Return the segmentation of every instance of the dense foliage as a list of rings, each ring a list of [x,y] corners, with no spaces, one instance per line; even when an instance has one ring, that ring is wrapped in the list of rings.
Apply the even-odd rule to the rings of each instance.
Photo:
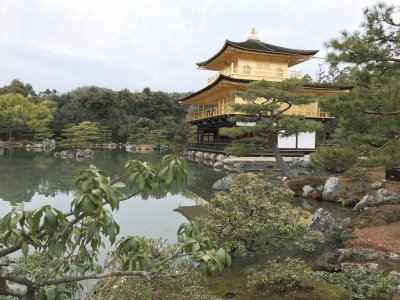
[[[28,98],[20,94],[8,94],[0,95],[0,127],[4,128],[8,135],[10,141],[12,137],[12,133],[18,129],[28,132],[34,131],[36,129],[43,129],[52,121],[53,117],[52,111],[49,106],[48,102],[44,102],[36,104]]]
[[[359,30],[351,33],[344,31],[339,38],[331,39],[327,44],[329,52],[328,57],[332,67],[336,67],[342,63],[346,63],[348,73],[354,88],[350,93],[338,95],[322,101],[321,106],[335,115],[337,124],[335,139],[342,147],[357,147],[359,151],[371,157],[373,162],[378,165],[383,163],[388,166],[394,166],[400,163],[399,152],[394,150],[399,147],[400,109],[400,33],[399,29],[400,23],[398,14],[399,6],[394,6],[383,3],[379,3],[364,10],[364,21]],[[392,148],[387,151],[386,147]]]
[[[312,154],[311,153],[310,159],[313,165],[326,171],[334,173],[340,173],[344,172],[350,168],[357,163],[359,153],[356,152],[356,150],[349,148],[324,148],[319,150]]]
[[[100,130],[107,133],[107,139],[102,138],[101,141],[126,142],[129,138],[136,143],[172,142],[181,143],[187,139],[190,131],[185,122],[186,109],[176,99],[182,95],[174,93],[169,94],[161,92],[154,92],[147,88],[140,92],[131,92],[126,89],[116,92],[111,90],[95,87],[83,87],[60,95],[56,90],[36,93],[29,84],[25,85],[17,80],[13,80],[10,85],[0,88],[0,94],[16,93],[25,97],[29,96],[29,101],[40,106],[50,105],[53,111],[52,120],[48,125],[52,132],[51,136],[63,138],[65,131],[84,122],[96,123]],[[19,138],[27,136],[32,138],[33,134],[26,136],[27,131],[22,130],[20,134],[14,137]],[[8,123],[0,119],[0,127],[8,127]],[[151,138],[142,133],[150,133]]]
[[[258,175],[250,173],[243,173],[237,177],[229,192],[216,194],[210,202],[208,214],[200,218],[199,222],[204,225],[205,230],[216,232],[233,254],[237,251],[240,253],[253,252],[266,253],[279,249],[297,246],[307,250],[313,250],[314,242],[320,239],[321,235],[318,231],[310,230],[301,222],[304,212],[293,208],[287,201],[292,195],[291,191],[285,188],[280,188],[262,180]]]
[[[386,276],[383,271],[371,269],[351,269],[338,273],[334,273],[322,272],[321,274],[324,279],[330,283],[341,285],[351,291],[354,299],[383,299],[381,300],[390,299],[394,296],[394,287],[400,284],[399,278],[395,276]]]
[[[299,259],[288,257],[282,263],[276,262],[270,262],[264,270],[252,273],[248,277],[248,286],[255,289],[266,293],[277,290],[282,291],[290,290],[300,288],[311,288],[317,278],[317,276],[309,266],[303,261]]]

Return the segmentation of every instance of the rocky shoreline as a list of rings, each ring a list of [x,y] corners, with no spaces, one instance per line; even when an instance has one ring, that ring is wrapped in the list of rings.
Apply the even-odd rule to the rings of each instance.
[[[353,195],[347,179],[342,176],[338,177],[306,177],[289,181],[279,180],[278,184],[283,185],[292,190],[295,196],[305,197],[318,201],[326,201],[343,205],[349,205],[349,209],[353,209],[358,215],[352,219],[347,218],[338,223],[330,212],[321,208],[315,212],[309,224],[309,228],[317,229],[325,234],[325,239],[311,256],[313,260],[326,262],[335,265],[338,270],[345,270],[351,268],[361,269],[366,268],[379,268],[390,274],[398,274],[400,268],[400,183],[385,182],[383,169],[379,180],[375,180],[367,186],[364,196],[359,195],[354,202],[348,201]],[[229,174],[215,183],[213,189],[217,192],[228,191],[238,174]],[[385,185],[389,186],[391,190],[385,189]]]

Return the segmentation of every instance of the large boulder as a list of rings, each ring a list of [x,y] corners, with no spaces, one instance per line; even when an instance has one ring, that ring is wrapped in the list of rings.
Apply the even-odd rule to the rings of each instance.
[[[324,188],[322,194],[322,200],[335,202],[340,198],[340,194],[344,191],[344,187],[342,182],[339,178],[335,177],[330,177],[325,183]]]
[[[229,191],[230,188],[237,176],[236,174],[230,174],[226,176],[214,183],[213,188],[214,191]]]
[[[319,208],[315,213],[311,221],[308,226],[308,228],[313,229],[320,231],[324,233],[332,233],[337,230],[339,229],[339,225],[330,212],[322,208]]]
[[[400,194],[395,192],[390,191],[385,189],[379,189],[375,196],[373,195],[367,195],[362,198],[362,200],[355,205],[354,210],[359,210],[363,209],[367,207],[371,207],[385,205],[399,205],[400,203]]]
[[[372,249],[357,247],[359,248],[348,248],[338,249],[338,255],[339,253],[338,262],[340,263],[344,261],[356,262],[360,262],[377,260],[380,256],[380,252]]]
[[[384,182],[378,181],[373,182],[370,186],[370,188],[374,190],[375,189],[380,189],[385,187],[385,186]]]

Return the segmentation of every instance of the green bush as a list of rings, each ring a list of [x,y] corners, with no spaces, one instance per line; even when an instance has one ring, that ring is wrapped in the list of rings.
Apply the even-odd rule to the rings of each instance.
[[[324,149],[319,149],[314,153],[310,157],[311,162],[317,167],[324,169],[325,171],[337,173],[343,173],[357,163],[358,158],[357,154],[354,150],[346,148],[322,148]]]
[[[253,288],[259,291],[267,292],[282,291],[287,291],[296,288],[311,288],[316,279],[316,275],[308,265],[303,260],[287,257],[283,263],[272,262],[264,270],[248,275],[247,282],[248,287]]]
[[[347,177],[352,180],[353,183],[352,190],[357,193],[360,192],[364,192],[369,190],[370,184],[369,176],[370,174],[369,170],[367,168],[357,167],[353,167],[349,169],[343,174]]]
[[[353,293],[353,299],[378,299],[383,300],[392,298],[394,294],[392,287],[400,284],[400,280],[394,276],[385,276],[382,270],[366,269],[351,269],[340,273],[335,273],[321,272],[322,277],[329,283],[341,285]]]

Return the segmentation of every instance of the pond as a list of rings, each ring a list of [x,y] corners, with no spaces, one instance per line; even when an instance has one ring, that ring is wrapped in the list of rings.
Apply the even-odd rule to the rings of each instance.
[[[166,153],[130,153],[123,150],[97,150],[93,158],[79,162],[75,159],[68,159],[54,158],[52,152],[46,153],[38,153],[28,152],[23,149],[4,149],[0,158],[0,217],[6,213],[17,203],[25,202],[25,208],[32,209],[48,204],[66,212],[70,207],[70,203],[76,195],[76,191],[73,181],[73,170],[80,168],[86,168],[91,164],[103,169],[109,170],[111,176],[122,174],[125,162],[130,159],[137,159],[157,164]],[[196,163],[188,163],[188,184],[173,185],[169,191],[159,188],[155,190],[147,197],[137,196],[121,203],[119,211],[114,212],[114,217],[121,227],[121,235],[143,235],[147,237],[167,239],[172,242],[176,240],[176,232],[180,224],[185,222],[186,218],[173,210],[181,206],[188,206],[195,205],[194,194],[206,199],[210,198],[212,194],[212,183],[226,175],[222,172],[214,172],[212,168]]]
[[[97,150],[94,157],[80,162],[75,159],[68,159],[54,158],[52,152],[44,152],[40,153],[28,152],[23,149],[2,149],[0,157],[0,216],[5,215],[15,204],[25,202],[25,208],[32,209],[48,204],[66,212],[70,207],[70,202],[76,195],[76,190],[73,183],[73,171],[79,168],[85,168],[92,164],[100,168],[109,170],[112,176],[123,174],[124,163],[131,158],[158,164],[165,153],[154,152],[150,153],[131,153],[121,149],[109,150]],[[227,174],[223,172],[215,172],[212,167],[200,163],[188,162],[188,180],[187,184],[173,185],[167,192],[164,188],[159,188],[151,192],[147,197],[137,196],[121,203],[120,210],[114,213],[115,220],[121,225],[121,235],[142,235],[152,238],[162,238],[172,242],[176,240],[176,231],[179,225],[187,220],[180,212],[173,211],[181,206],[192,206],[196,205],[195,199],[199,196],[204,199],[209,200],[213,195],[212,184]],[[313,213],[320,207],[324,207],[333,213],[336,219],[340,220],[348,216],[351,212],[337,204],[299,198],[294,198],[292,204]]]

